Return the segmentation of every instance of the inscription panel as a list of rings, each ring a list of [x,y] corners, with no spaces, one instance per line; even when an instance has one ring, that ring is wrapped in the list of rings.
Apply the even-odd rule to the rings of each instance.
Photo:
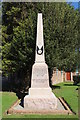
[[[47,72],[48,72],[46,68],[44,67],[35,67],[33,71],[33,80],[34,78],[37,79],[46,79],[47,77]]]
[[[47,68],[44,66],[36,66],[35,68],[34,66],[32,77],[32,85],[30,86],[34,87],[38,87],[36,88],[41,87],[49,87],[49,83],[48,72]]]
[[[41,88],[49,87],[48,84],[48,80],[44,79],[33,79],[33,82],[32,87]]]

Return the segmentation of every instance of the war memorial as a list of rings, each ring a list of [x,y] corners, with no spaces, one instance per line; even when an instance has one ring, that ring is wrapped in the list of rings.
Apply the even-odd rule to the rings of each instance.
[[[35,58],[35,62],[32,67],[31,84],[31,88],[29,88],[29,94],[24,97],[23,106],[18,102],[13,105],[8,111],[8,113],[18,113],[35,114],[33,113],[40,114],[38,113],[43,114],[72,114],[72,113],[66,104],[60,99],[56,97],[49,85],[49,81],[48,66],[45,61],[45,53],[44,46],[43,29],[43,24],[42,13],[38,13],[37,26],[37,30],[36,43]]]

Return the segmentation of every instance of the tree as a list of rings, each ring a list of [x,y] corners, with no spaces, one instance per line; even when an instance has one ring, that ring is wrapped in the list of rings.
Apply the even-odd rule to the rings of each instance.
[[[2,28],[1,22],[2,24],[1,15],[1,1],[0,4],[0,72],[2,68],[1,61],[2,53],[1,52],[2,46],[2,42],[1,37],[2,39],[1,34],[1,26]]]

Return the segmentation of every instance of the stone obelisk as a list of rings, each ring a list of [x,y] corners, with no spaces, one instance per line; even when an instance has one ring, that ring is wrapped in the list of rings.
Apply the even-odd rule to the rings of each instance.
[[[44,43],[43,32],[43,28],[42,13],[38,13],[37,29],[36,47],[35,56],[35,62],[32,68],[31,84],[31,88],[29,90],[29,95],[25,96],[24,99],[24,108],[29,111],[33,111],[34,109],[35,113],[37,111],[41,112],[42,111],[46,111],[46,110],[48,111],[53,110],[57,108],[57,99],[56,97],[49,86],[49,82],[48,67],[46,63],[45,64],[44,48]]]

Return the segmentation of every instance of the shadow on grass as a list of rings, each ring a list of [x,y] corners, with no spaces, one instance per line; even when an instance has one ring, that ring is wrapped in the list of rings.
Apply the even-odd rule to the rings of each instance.
[[[75,86],[72,84],[66,84],[68,83],[64,84],[64,86]]]
[[[57,85],[53,85],[51,86],[52,90],[55,89],[60,89],[61,87]]]
[[[24,100],[23,99],[28,93],[29,86],[27,86],[27,89],[25,86],[21,88],[22,84],[18,83],[20,84],[16,84],[11,81],[7,80],[8,79],[3,79],[2,82],[2,89],[0,89],[0,91],[7,92],[13,92],[17,94],[15,95],[19,98],[18,99]]]
[[[80,86],[80,84],[74,85],[76,84],[66,84],[68,83],[64,84],[64,86]]]
[[[19,99],[21,99],[21,101],[19,105],[22,105],[20,106],[24,107],[24,97],[29,94],[27,93],[29,92],[25,93],[17,92],[16,95],[18,98]]]

